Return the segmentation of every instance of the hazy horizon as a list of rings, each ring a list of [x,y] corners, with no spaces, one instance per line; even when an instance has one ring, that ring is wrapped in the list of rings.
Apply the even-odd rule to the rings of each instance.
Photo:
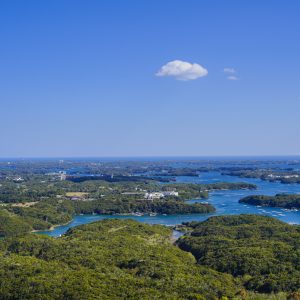
[[[78,156],[80,157],[72,156],[51,156],[47,157],[39,156],[33,157],[27,156],[21,157],[23,156],[15,157],[0,157],[0,160],[4,161],[9,160],[31,160],[29,159],[38,160],[48,160],[46,159],[53,160],[61,159],[80,160],[119,160],[117,159],[123,160],[127,160],[133,159],[140,160],[144,159],[159,160],[167,159],[172,160],[183,160],[187,159],[204,160],[211,160],[215,159],[216,160],[223,159],[227,160],[231,159],[235,160],[239,159],[244,160],[252,159],[263,160],[274,160],[278,159],[291,160],[296,160],[300,159],[300,155],[243,155],[211,156],[207,155],[199,156],[144,156],[139,156]]]

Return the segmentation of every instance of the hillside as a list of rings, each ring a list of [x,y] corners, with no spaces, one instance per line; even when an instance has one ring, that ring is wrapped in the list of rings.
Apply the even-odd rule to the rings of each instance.
[[[300,289],[300,226],[289,225],[273,218],[254,215],[240,215],[236,216],[223,216],[213,217],[202,223],[194,222],[187,224],[190,234],[179,239],[177,244],[180,248],[193,254],[200,265],[209,267],[220,272],[225,272],[231,274],[240,280],[246,289],[267,293],[285,291],[296,291]]]
[[[171,229],[157,225],[153,226],[139,223],[131,220],[106,220],[81,226],[69,230],[66,235],[58,239],[32,234],[16,239],[2,240],[1,247],[0,272],[0,299],[134,299],[214,299],[223,296],[233,296],[240,290],[231,275],[221,274],[206,267],[197,266],[193,256],[181,250],[170,242]]]

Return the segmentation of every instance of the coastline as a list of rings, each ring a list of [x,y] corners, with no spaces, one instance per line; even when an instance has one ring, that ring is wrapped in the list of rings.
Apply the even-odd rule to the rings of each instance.
[[[72,220],[71,220],[68,222],[63,224],[59,224],[53,225],[48,229],[42,230],[33,230],[29,233],[35,233],[44,232],[48,232],[48,231],[50,232],[54,230],[56,228],[61,226],[65,226],[71,223],[74,219],[74,217],[77,215],[73,216]]]

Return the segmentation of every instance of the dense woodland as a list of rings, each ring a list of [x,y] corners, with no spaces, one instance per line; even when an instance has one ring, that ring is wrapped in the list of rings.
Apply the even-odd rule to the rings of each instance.
[[[242,216],[214,217],[203,223],[194,222],[186,225],[192,231],[186,236],[179,239],[177,247],[171,240],[172,229],[159,225],[149,225],[130,220],[119,220],[109,219],[73,228],[59,239],[37,234],[25,234],[21,236],[7,238],[0,240],[0,299],[79,299],[205,299],[288,299],[299,299],[300,280],[299,273],[299,251],[300,231],[299,227],[287,225],[270,217]],[[259,294],[253,291],[264,292]],[[272,296],[271,292],[278,293]]]
[[[199,265],[206,266],[217,271],[231,274],[240,281],[246,289],[266,293],[291,292],[300,290],[300,226],[289,225],[273,218],[254,215],[239,215],[237,216],[222,216],[212,217],[206,221],[200,223],[194,222],[186,224],[190,232],[185,236],[179,239],[177,243],[180,248],[193,254],[197,260]]]
[[[230,275],[220,273],[205,267],[197,266],[194,257],[190,254],[182,251],[170,242],[171,230],[165,227],[148,225],[129,220],[106,220],[81,226],[69,230],[66,235],[58,239],[32,234],[17,238],[4,240],[0,244],[0,299],[154,299],[215,299],[224,296],[233,296],[239,293],[240,287]]]
[[[29,232],[50,229],[54,226],[69,223],[76,214],[126,214],[141,213],[174,214],[213,213],[216,209],[206,202],[191,204],[186,200],[195,199],[208,199],[210,191],[230,189],[255,189],[256,185],[245,183],[225,183],[201,184],[179,183],[172,180],[172,176],[195,176],[206,168],[194,168],[191,161],[189,167],[172,168],[168,162],[133,163],[58,162],[34,162],[21,161],[7,165],[0,164],[0,299],[173,299],[255,299],[300,300],[300,227],[286,224],[272,218],[249,215],[213,217],[204,222],[192,222],[177,227],[187,233],[174,244],[171,229],[163,226],[152,226],[129,220],[106,220],[73,228],[59,239]],[[273,197],[261,196],[248,197],[247,203],[258,205],[270,205],[288,208],[298,208],[299,195],[277,195]],[[175,191],[179,196],[167,196],[160,199],[145,199],[145,193]],[[86,173],[85,180],[61,180],[59,171],[69,170],[73,178],[81,178],[81,174]]]
[[[289,209],[300,209],[300,195],[286,194],[278,194],[274,196],[257,195],[253,195],[242,198],[239,202],[241,203],[245,203],[253,205],[263,206],[274,207],[279,207]]]
[[[21,234],[25,231],[40,230],[50,229],[54,225],[64,224],[70,222],[75,214],[128,214],[136,212],[145,213],[172,214],[210,213],[215,211],[214,207],[208,204],[200,203],[188,204],[183,201],[175,200],[155,200],[151,201],[143,200],[108,200],[78,201],[52,199],[41,201],[33,206],[27,207],[23,207],[7,206],[0,208],[0,236],[8,236]],[[17,224],[23,224],[18,227]]]

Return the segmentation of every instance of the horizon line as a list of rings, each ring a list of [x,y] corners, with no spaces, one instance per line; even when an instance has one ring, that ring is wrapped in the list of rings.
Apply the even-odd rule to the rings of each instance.
[[[0,160],[13,159],[117,159],[119,158],[124,159],[129,158],[127,159],[136,158],[166,158],[170,159],[175,158],[276,158],[274,157],[281,158],[290,158],[295,157],[300,158],[300,154],[284,154],[276,155],[272,154],[268,155],[260,155],[254,154],[256,155],[168,155],[170,156],[162,155],[140,155],[118,156],[63,156],[14,156],[8,157],[10,156],[0,156]]]

